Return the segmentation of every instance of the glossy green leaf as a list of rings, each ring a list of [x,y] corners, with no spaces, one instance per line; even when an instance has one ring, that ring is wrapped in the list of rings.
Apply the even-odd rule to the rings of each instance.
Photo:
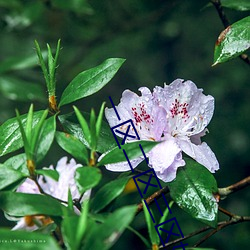
[[[12,157],[11,157],[4,162],[4,165],[8,166],[10,168],[17,170],[27,176],[29,175],[29,172],[26,165],[26,156],[23,152],[22,154],[16,155]]]
[[[93,167],[80,167],[82,168],[77,168],[75,175],[75,178],[78,189],[81,194],[88,190],[89,189],[95,187],[100,181],[102,177],[102,175],[100,169]]]
[[[112,58],[106,60],[98,66],[82,72],[75,77],[69,84],[63,92],[59,106],[61,106],[75,101],[93,94],[97,92],[107,84],[114,76],[125,60],[120,58]]]
[[[149,247],[150,249],[151,245],[150,242],[140,233],[136,230],[130,226],[127,226],[127,229],[133,233],[138,236],[148,249]],[[89,217],[93,218],[95,221],[99,222],[104,223],[104,222],[107,218],[108,217],[108,213],[103,213],[101,214],[89,214]]]
[[[244,18],[228,27],[223,31],[222,32],[219,36],[215,46],[214,57],[214,62],[213,66],[219,63],[225,62],[241,54],[245,51],[250,47],[250,16]]]
[[[107,164],[116,163],[120,162],[127,161],[122,149],[125,150],[129,160],[130,160],[143,156],[143,154],[139,146],[140,144],[146,154],[148,152],[152,149],[152,148],[158,144],[158,142],[152,141],[137,141],[129,143],[123,145],[121,150],[119,147],[114,148],[103,157],[98,164],[98,166],[104,165]]]
[[[150,240],[152,245],[159,245],[160,241],[160,239],[155,229],[154,224],[152,220],[149,212],[143,200],[142,199],[143,207],[144,215],[145,217],[148,229],[149,237],[150,235]],[[151,210],[150,210],[152,214],[153,214]]]
[[[78,242],[76,242],[76,240],[77,226],[79,221],[79,217],[77,216],[71,216],[69,217],[65,217],[62,223],[62,233],[64,241],[65,244],[68,250],[74,250],[78,249],[77,246]]]
[[[99,190],[98,191],[92,200],[91,205],[92,210],[95,212],[99,212],[101,210],[109,204],[122,193],[128,181],[131,177],[129,176],[125,176],[120,178],[119,178],[110,182],[106,184]]]
[[[89,200],[85,200],[82,207],[82,210],[77,227],[76,238],[77,246],[79,249],[79,245],[80,247],[84,235],[87,230],[86,230],[88,225],[88,221],[89,207]]]
[[[26,175],[25,175],[19,171],[15,170],[16,169],[11,168],[8,166],[0,164],[0,190],[1,190],[10,185],[20,180],[20,181],[26,177]]]
[[[73,250],[80,249],[79,245],[80,246],[82,242],[82,239],[86,231],[88,223],[88,212],[89,202],[85,200],[82,207],[82,211],[80,215],[81,216],[75,216],[65,217],[62,223],[62,235],[63,233],[64,242],[67,247],[67,249],[71,249]]]
[[[1,237],[0,248],[2,250],[10,249],[11,250],[29,250],[33,249],[40,250],[59,250],[61,249],[52,236],[46,234],[34,232],[18,231],[12,231],[2,228],[0,228],[0,233]]]
[[[88,143],[76,118],[74,113],[69,113],[71,114],[63,115],[59,116],[59,119],[63,126],[69,133],[73,135],[81,141],[86,147],[90,148],[89,143]],[[117,145],[114,138],[110,128],[107,122],[103,121],[101,125],[100,133],[98,142],[97,143],[97,152],[103,153],[108,151],[112,149]],[[84,116],[88,119],[89,119],[89,114],[83,112]]]
[[[218,190],[216,181],[212,174],[203,166],[193,160],[189,159],[185,159],[186,163],[186,167],[179,168],[176,179],[168,184],[170,191],[170,195],[178,205],[181,208],[195,218],[215,228],[217,224],[218,204],[213,196]]]
[[[84,250],[95,249],[99,249],[106,250],[112,247],[118,239],[125,229],[131,222],[134,218],[137,207],[135,206],[128,206],[118,209],[108,216],[108,217],[104,222],[104,223],[100,225],[95,227],[91,230],[87,236],[86,241],[86,243],[83,248]]]
[[[101,107],[97,118],[96,125],[96,134],[97,140],[98,140],[102,124],[103,117],[105,105],[105,103],[103,103]]]
[[[39,139],[37,153],[37,160],[38,162],[42,160],[46,155],[50,148],[53,142],[55,134],[56,128],[56,117],[54,116],[46,120],[45,121],[43,125],[41,133]]]
[[[225,7],[233,9],[240,11],[246,11],[250,10],[250,1],[248,0],[221,0],[221,3],[223,7]]]
[[[36,174],[42,175],[48,177],[49,177],[54,180],[57,181],[58,181],[59,177],[59,173],[55,170],[49,169],[38,169],[37,171],[36,169]]]
[[[70,154],[76,159],[83,164],[89,165],[88,164],[88,153],[86,147],[82,142],[72,135],[62,132],[56,132],[56,139],[61,148],[63,149]]]
[[[41,101],[41,102],[46,100],[43,88],[38,84],[27,82],[13,77],[1,76],[0,79],[0,93],[7,98],[11,100],[20,101],[26,101],[24,102],[31,101]]]
[[[86,120],[79,110],[78,109],[77,107],[73,106],[74,110],[75,110],[76,116],[78,120],[82,130],[84,137],[85,137],[88,144],[89,145],[91,145],[91,135],[90,131],[89,126]]]
[[[8,120],[0,126],[0,156],[2,156],[6,154],[14,151],[22,147],[23,143],[21,135],[19,128],[19,125],[16,117]],[[44,111],[37,111],[39,112],[34,112],[33,123],[33,127],[37,124],[42,115]],[[27,115],[27,114],[19,116],[21,117],[22,123],[25,126]]]
[[[95,151],[96,149],[97,140],[96,135],[96,115],[94,110],[92,107],[90,115],[90,127],[89,125],[90,129],[91,141],[90,147],[91,145],[91,149]]]
[[[63,214],[63,210],[67,208],[66,207],[56,200],[48,196],[36,194],[32,194],[12,192],[1,192],[0,195],[0,208],[5,212],[12,216],[38,215],[41,214],[53,216],[62,216]]]

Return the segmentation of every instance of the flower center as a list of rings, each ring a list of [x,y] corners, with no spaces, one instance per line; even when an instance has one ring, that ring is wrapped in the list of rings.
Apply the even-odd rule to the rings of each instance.
[[[189,104],[185,102],[186,103],[180,103],[176,98],[175,100],[172,104],[172,109],[171,107],[170,111],[173,119],[174,118],[177,116],[184,120],[185,123],[189,117],[187,108],[189,105]]]
[[[140,125],[141,122],[144,122],[148,124],[153,123],[153,119],[151,118],[150,114],[148,114],[145,108],[145,104],[143,103],[139,103],[138,106],[140,107],[133,107],[131,108],[132,110],[133,115],[137,126]]]

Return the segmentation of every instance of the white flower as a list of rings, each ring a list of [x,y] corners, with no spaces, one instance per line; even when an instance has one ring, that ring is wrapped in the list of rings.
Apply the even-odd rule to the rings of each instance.
[[[154,168],[158,177],[166,182],[172,181],[176,176],[177,168],[185,165],[185,161],[182,158],[182,151],[204,166],[213,173],[219,169],[219,164],[213,152],[205,142],[201,142],[201,136],[205,136],[206,128],[212,117],[214,109],[214,98],[209,95],[207,96],[202,93],[203,89],[197,89],[196,85],[191,81],[185,81],[178,79],[168,85],[162,87],[155,86],[152,94],[149,89],[144,87],[139,89],[143,95],[139,96],[129,90],[125,90],[122,95],[121,101],[116,108],[121,120],[118,120],[114,109],[106,109],[105,112],[106,117],[111,127],[127,120],[132,119],[138,134],[142,140],[146,140],[163,141],[146,154],[149,159],[149,166]],[[123,162],[118,164],[109,164],[105,167],[112,171],[126,171],[130,170],[127,162]],[[142,156],[131,161],[132,166],[135,167],[144,160]],[[124,125],[118,128],[125,133],[128,127]],[[126,140],[131,141],[136,140],[130,138]],[[136,133],[130,131],[131,135]],[[118,137],[122,135],[117,133]]]
[[[70,190],[73,199],[79,199],[80,195],[79,191],[78,191],[74,177],[76,169],[82,165],[76,163],[74,159],[70,160],[68,164],[67,157],[64,157],[59,160],[55,169],[52,165],[48,168],[43,168],[46,169],[56,170],[59,174],[59,178],[57,182],[55,180],[46,176],[39,176],[38,183],[45,193],[63,201],[68,201],[68,190]],[[19,229],[30,231],[34,231],[39,227],[32,222],[35,220],[37,224],[45,225],[52,222],[48,217],[42,216],[25,216],[19,220],[16,226],[11,230],[21,230]],[[41,194],[35,182],[28,178],[15,190],[18,192],[24,193]],[[84,194],[80,202],[81,204],[85,200],[89,198],[91,190],[87,190]],[[77,214],[78,212],[76,209],[75,211]]]

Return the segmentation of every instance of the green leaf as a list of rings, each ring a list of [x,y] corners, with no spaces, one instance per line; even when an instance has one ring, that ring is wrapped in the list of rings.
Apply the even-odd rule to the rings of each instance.
[[[97,138],[96,137],[96,117],[94,109],[91,109],[90,118],[90,127],[91,143],[91,149],[95,151],[96,149]]]
[[[93,94],[97,92],[107,84],[114,76],[125,60],[120,58],[112,58],[106,60],[98,66],[82,72],[75,77],[69,84],[63,92],[59,106],[62,106]]]
[[[75,137],[74,136],[67,133],[61,132],[56,132],[56,139],[61,148],[63,149],[70,154],[76,159],[83,164],[89,165],[88,164],[88,153],[85,145]]]
[[[100,169],[93,167],[80,167],[82,168],[77,168],[75,176],[76,183],[79,191],[82,194],[89,189],[95,187],[100,181],[102,177],[102,175]]]
[[[45,120],[48,114],[48,110],[44,110],[44,111],[41,118],[38,122],[37,124],[32,131],[33,133],[31,140],[31,151],[34,155],[36,152],[36,148],[39,143],[39,139],[41,138],[42,132],[44,128],[43,126],[45,125]],[[54,117],[51,118],[54,119]],[[49,145],[50,147],[50,142]],[[53,136],[54,138],[54,135]]]
[[[78,216],[71,216],[69,217],[65,217],[62,223],[62,233],[65,245],[66,245],[67,249],[72,250],[77,250],[77,244],[76,239],[77,227],[79,220]]]
[[[26,175],[25,175],[19,171],[16,170],[11,168],[8,166],[0,164],[0,190],[1,190],[10,185],[20,180],[20,181],[26,177]]]
[[[40,85],[33,83],[14,78],[14,77],[1,76],[0,79],[0,93],[7,98],[11,100],[20,101],[26,101],[24,102],[31,101],[38,101],[42,102],[46,100],[43,89]]]
[[[45,157],[51,146],[53,142],[55,134],[56,128],[56,117],[54,116],[44,121],[44,122],[39,139],[37,151],[37,161],[39,162]]]
[[[8,120],[0,126],[0,156],[2,156],[6,154],[14,151],[22,147],[23,143],[21,135],[19,128],[19,125],[16,117]],[[37,111],[39,112],[34,112],[33,119],[33,127],[37,124],[39,120],[43,113],[43,111]],[[20,116],[22,123],[25,127],[26,120],[27,118],[27,114],[25,114]]]
[[[10,158],[4,162],[4,165],[9,167],[10,168],[17,170],[27,176],[29,175],[29,172],[27,168],[26,161],[27,159],[25,153],[17,155],[16,155]]]
[[[59,119],[63,126],[69,133],[73,135],[81,141],[86,147],[90,148],[89,144],[86,139],[84,135],[80,126],[79,125],[74,113],[69,113],[71,114],[63,115],[59,116]],[[103,121],[102,124],[100,132],[99,139],[97,143],[97,152],[103,153],[108,151],[112,149],[117,145],[114,139],[113,140],[113,135],[109,126],[107,122]],[[85,117],[89,118],[89,114],[87,113],[83,113]]]
[[[44,234],[35,232],[17,231],[11,231],[6,229],[0,228],[1,241],[0,245],[0,249],[4,250],[5,249],[18,250],[22,249],[23,250],[28,250],[32,249],[41,250],[59,250],[61,249],[58,245],[54,239],[54,238],[49,235]]]
[[[58,181],[59,177],[59,173],[55,170],[49,169],[38,169],[40,170],[36,170],[36,172],[37,174],[49,177],[54,180],[57,181]]]
[[[120,178],[119,178],[110,182],[106,184],[100,189],[98,191],[94,197],[91,203],[91,207],[94,212],[98,212],[101,210],[109,204],[122,193],[128,181],[131,177],[129,176],[125,176]]]
[[[146,221],[147,225],[150,238],[151,244],[154,245],[159,245],[160,241],[160,239],[156,231],[152,220],[148,210],[147,209],[147,208],[143,200],[142,199],[143,207],[144,214]],[[153,212],[150,209],[151,213]]]
[[[105,103],[103,103],[101,107],[97,118],[96,125],[96,136],[97,140],[98,140],[102,124],[103,115],[105,106]]]
[[[86,138],[88,145],[91,145],[91,135],[90,130],[88,124],[86,120],[79,110],[78,109],[77,107],[73,106],[74,109],[78,120],[81,126],[82,130],[83,133],[85,138]]]
[[[122,149],[124,149],[129,159],[130,160],[143,156],[143,154],[139,146],[140,143],[145,153],[149,152],[152,148],[158,144],[158,142],[152,141],[137,141],[129,143],[123,145],[121,150],[119,147],[114,148],[103,157],[98,164],[98,166],[106,165],[107,164],[116,163],[120,162],[127,161]]]
[[[221,3],[223,7],[225,7],[233,9],[240,11],[246,11],[250,10],[250,1],[248,0],[236,0],[238,1],[232,0],[221,0]]]
[[[168,214],[169,216],[169,210],[167,206],[163,214],[163,215],[160,220],[158,224],[160,224],[167,220]],[[169,203],[169,207],[171,210],[173,203],[174,205],[174,201],[172,201]],[[160,231],[159,231],[161,235],[162,233],[161,229]]]
[[[66,207],[56,200],[48,196],[36,194],[31,194],[12,192],[1,192],[0,195],[0,208],[11,216],[37,215],[41,214],[53,216],[62,216],[63,214],[63,210],[67,208]]]
[[[86,231],[88,223],[88,219],[89,207],[89,200],[85,200],[83,204],[82,211],[78,222],[76,235],[77,249],[79,249],[79,247],[81,244],[81,242]]]
[[[185,159],[186,163],[186,166],[178,170],[176,179],[168,184],[170,191],[170,195],[178,205],[181,208],[195,218],[201,221],[210,226],[216,227],[217,223],[218,205],[214,197],[213,198],[213,193],[216,193],[218,190],[216,181],[212,174],[203,166],[193,160],[189,159]]]
[[[214,62],[213,66],[219,63],[225,62],[231,59],[236,57],[241,54],[245,51],[250,47],[250,16],[244,18],[228,27],[220,34],[216,43],[214,53]]]
[[[104,223],[100,225],[95,227],[91,230],[87,236],[86,241],[86,243],[83,248],[84,250],[95,249],[99,249],[106,250],[112,247],[114,244],[118,239],[125,229],[131,222],[133,219],[135,215],[136,210],[137,206],[127,206],[117,210],[108,216]]]

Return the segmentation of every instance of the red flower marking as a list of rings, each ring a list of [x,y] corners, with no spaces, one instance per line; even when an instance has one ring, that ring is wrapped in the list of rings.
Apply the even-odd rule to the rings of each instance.
[[[137,125],[143,121],[145,121],[147,123],[153,122],[153,119],[150,118],[152,117],[148,114],[147,113],[145,109],[145,104],[143,103],[139,103],[139,107],[137,110],[137,107],[132,107],[132,112],[134,116],[136,122],[136,126]]]
[[[172,115],[172,119],[173,118],[178,115],[183,119],[185,119],[184,121],[186,122],[186,119],[189,118],[187,107],[190,105],[186,103],[180,103],[176,98],[174,103],[172,103],[172,109],[171,107],[170,111]]]

